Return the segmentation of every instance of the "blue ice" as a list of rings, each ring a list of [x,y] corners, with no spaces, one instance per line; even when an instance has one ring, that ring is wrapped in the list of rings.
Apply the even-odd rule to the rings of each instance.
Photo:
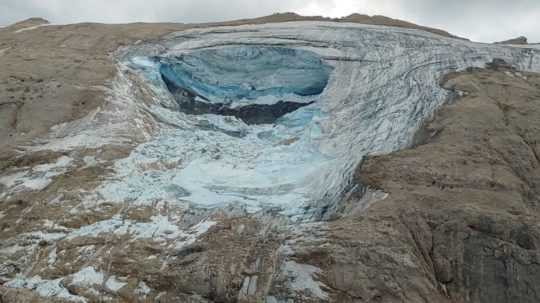
[[[275,47],[229,47],[191,52],[177,57],[161,59],[160,74],[171,82],[183,88],[212,102],[226,103],[243,99],[252,100],[265,96],[275,96],[274,100],[285,98],[291,94],[299,96],[312,96],[321,94],[328,82],[331,67],[323,63],[316,54],[304,50]]]

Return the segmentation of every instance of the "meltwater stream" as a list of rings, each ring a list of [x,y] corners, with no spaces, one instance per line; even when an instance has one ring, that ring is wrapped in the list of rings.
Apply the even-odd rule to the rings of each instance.
[[[439,87],[439,80],[446,73],[472,66],[481,66],[495,58],[502,58],[522,69],[535,71],[539,66],[538,51],[473,43],[413,30],[340,23],[297,22],[218,28],[196,29],[173,34],[161,41],[130,47],[119,56],[121,65],[141,79],[153,94],[153,100],[146,110],[161,128],[151,140],[138,146],[129,157],[116,163],[116,177],[99,187],[99,194],[109,201],[124,201],[147,204],[162,201],[205,207],[241,206],[253,211],[269,208],[291,215],[309,215],[333,205],[353,188],[350,181],[355,168],[366,154],[387,153],[407,147],[423,120],[448,98],[449,92]]]

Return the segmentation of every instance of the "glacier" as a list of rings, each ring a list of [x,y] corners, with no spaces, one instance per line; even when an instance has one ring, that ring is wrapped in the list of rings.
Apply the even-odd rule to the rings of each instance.
[[[278,211],[293,218],[321,218],[349,193],[360,190],[352,181],[353,172],[365,156],[388,153],[411,146],[415,132],[428,117],[454,93],[439,87],[439,81],[443,75],[470,67],[481,67],[495,58],[501,58],[523,70],[540,70],[540,58],[536,49],[484,44],[444,37],[416,30],[345,23],[311,22],[284,23],[193,29],[172,34],[161,40],[123,48],[117,55],[118,65],[124,74],[133,74],[152,92],[150,100],[133,102],[152,115],[157,129],[146,142],[138,145],[127,158],[118,161],[115,166],[115,174],[98,188],[100,200],[148,204],[165,201],[197,208],[240,206],[251,212],[265,210]],[[251,123],[240,113],[248,108],[253,113],[264,116],[276,111],[274,116]],[[282,109],[285,102],[293,107]]]

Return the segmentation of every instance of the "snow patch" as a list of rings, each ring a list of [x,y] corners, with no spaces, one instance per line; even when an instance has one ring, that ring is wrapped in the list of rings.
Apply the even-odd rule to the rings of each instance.
[[[139,296],[144,298],[145,297],[151,292],[151,290],[146,284],[144,281],[140,281],[138,284],[136,289],[135,290],[135,294],[137,294]]]
[[[200,222],[194,226],[189,230],[187,234],[183,234],[185,239],[181,242],[176,243],[176,248],[179,249],[192,244],[202,235],[207,232],[210,228],[216,224],[216,222],[206,220],[208,221],[204,221]]]
[[[26,278],[23,276],[17,276],[16,278],[4,284],[4,286],[11,288],[23,288],[32,290],[36,292],[39,296],[49,298],[54,298],[63,299],[74,302],[88,302],[85,298],[79,296],[73,295],[62,285],[63,279],[64,278],[60,278],[52,280],[44,280],[39,276],[35,276],[30,278]]]
[[[72,279],[71,284],[78,286],[83,286],[87,287],[91,286],[100,285],[103,283],[104,278],[104,274],[95,270],[93,267],[89,266],[81,269],[80,271],[71,275]]]
[[[149,222],[135,222],[131,220],[124,220],[118,214],[110,219],[97,222],[91,225],[84,226],[71,232],[67,235],[66,239],[73,239],[79,237],[96,237],[103,234],[124,235],[129,234],[135,239],[146,239],[150,238],[156,241],[173,240],[177,249],[194,243],[198,238],[209,230],[216,222],[209,220],[202,221],[186,230],[181,230],[179,226],[167,216],[160,215],[152,216]]]
[[[61,156],[53,163],[48,163],[39,165],[29,168],[23,168],[23,170],[7,175],[0,177],[0,183],[7,187],[7,189],[4,194],[10,193],[10,194],[23,191],[40,191],[47,187],[52,181],[54,177],[61,175],[67,172],[70,167],[73,160],[72,158],[65,156]]]
[[[107,280],[105,284],[106,288],[114,292],[116,292],[126,285],[128,284],[125,282],[120,281],[114,276],[110,276]]]
[[[319,268],[311,265],[297,263],[293,261],[287,261],[283,266],[283,271],[289,279],[289,282],[292,289],[310,296],[314,296],[323,300],[328,299],[328,294],[321,289],[322,283],[314,280],[313,277],[321,272]]]
[[[32,30],[37,29],[41,27],[49,26],[52,24],[42,24],[38,25],[22,28],[15,31],[13,32],[15,33],[19,33]]]
[[[49,253],[47,260],[47,264],[50,266],[52,266],[56,263],[57,257],[57,249],[58,248],[54,247],[53,248]]]

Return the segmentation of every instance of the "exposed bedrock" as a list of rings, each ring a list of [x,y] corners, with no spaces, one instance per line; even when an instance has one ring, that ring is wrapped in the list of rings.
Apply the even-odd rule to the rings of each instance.
[[[447,88],[461,91],[465,97],[450,105],[444,106],[424,128],[423,143],[415,148],[384,156],[369,157],[356,173],[360,183],[388,192],[389,196],[371,207],[362,217],[377,224],[386,220],[390,224],[388,232],[400,239],[393,243],[383,240],[383,231],[377,231],[375,238],[381,240],[381,248],[389,245],[411,251],[405,253],[418,267],[407,274],[413,279],[404,278],[401,265],[391,270],[399,286],[417,284],[403,293],[408,297],[403,302],[444,302],[444,296],[450,302],[540,302],[540,260],[539,256],[540,230],[537,223],[540,219],[540,131],[540,76],[516,71],[498,64],[497,71],[472,69],[467,72],[447,76],[445,82]],[[427,290],[415,282],[423,281],[442,295],[440,301],[429,301],[421,293]],[[421,281],[413,278],[425,271]]]
[[[528,44],[528,40],[527,38],[523,36],[521,36],[511,39],[498,42],[494,42],[497,44],[505,44],[522,45],[526,45]]]

